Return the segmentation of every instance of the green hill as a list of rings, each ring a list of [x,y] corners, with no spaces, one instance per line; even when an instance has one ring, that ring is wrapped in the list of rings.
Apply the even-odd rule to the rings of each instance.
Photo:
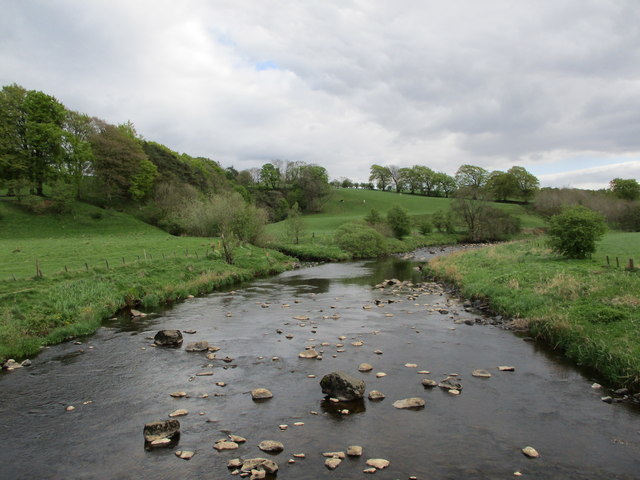
[[[447,198],[439,198],[372,190],[346,189],[340,188],[334,190],[323,209],[323,213],[304,216],[307,231],[321,237],[331,235],[340,225],[355,220],[359,220],[369,213],[371,209],[375,209],[384,215],[394,205],[398,205],[406,209],[410,216],[430,215],[440,210],[448,210],[452,200]],[[537,216],[528,214],[524,207],[514,204],[493,203],[496,207],[506,210],[520,218],[523,228],[538,228],[544,226],[544,220]],[[275,236],[283,233],[283,223],[279,222],[268,227],[268,231]]]

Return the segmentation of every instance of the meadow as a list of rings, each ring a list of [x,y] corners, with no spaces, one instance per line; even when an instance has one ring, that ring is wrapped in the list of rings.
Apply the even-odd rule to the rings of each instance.
[[[528,326],[532,334],[562,352],[576,363],[593,369],[612,386],[628,386],[635,390],[640,389],[640,270],[626,270],[622,261],[620,267],[606,262],[606,256],[640,259],[640,233],[609,232],[601,242],[593,258],[584,260],[570,260],[558,256],[546,247],[540,238],[489,247],[436,259],[428,265],[437,278],[456,283],[464,297],[486,299],[496,313],[515,318],[518,326]]]

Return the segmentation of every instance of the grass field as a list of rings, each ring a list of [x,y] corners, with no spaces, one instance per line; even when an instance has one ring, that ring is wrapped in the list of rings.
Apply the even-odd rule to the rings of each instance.
[[[235,251],[236,262],[230,266],[222,260],[216,239],[175,237],[120,213],[103,210],[83,204],[77,204],[75,214],[65,216],[42,216],[29,214],[8,200],[0,201],[0,360],[8,358],[23,358],[37,353],[42,345],[57,343],[79,335],[90,334],[98,328],[103,320],[125,307],[153,307],[207,292],[224,285],[282,271],[290,267],[294,260],[277,252],[251,246],[238,247]],[[35,262],[37,258],[42,272],[42,277],[35,277]]]
[[[36,260],[44,276],[63,272],[66,266],[69,271],[87,270],[85,264],[91,268],[124,265],[146,259],[151,260],[169,256],[203,255],[215,241],[209,239],[190,237],[176,237],[125,214],[110,210],[104,210],[87,204],[77,203],[73,214],[61,216],[51,215],[34,215],[26,212],[10,200],[1,200],[0,207],[0,280],[35,276]]]
[[[563,352],[577,363],[595,369],[613,386],[625,385],[640,390],[640,270],[631,271],[606,265],[605,256],[620,255],[640,261],[640,233],[623,233],[613,232],[607,234],[591,260],[569,260],[556,256],[538,240],[511,243],[458,254],[433,260],[429,265],[438,277],[452,281],[460,285],[464,296],[487,298],[496,312],[528,321],[532,333]]]

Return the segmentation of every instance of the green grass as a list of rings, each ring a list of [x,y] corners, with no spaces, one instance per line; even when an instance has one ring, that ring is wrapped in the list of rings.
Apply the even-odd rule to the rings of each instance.
[[[316,259],[336,259],[340,257],[335,252],[329,257],[322,257],[322,249],[314,248],[313,245],[329,246],[333,244],[334,232],[343,224],[362,220],[373,209],[378,210],[381,215],[386,216],[387,211],[394,205],[398,205],[406,209],[415,223],[440,210],[449,210],[451,199],[369,190],[349,189],[332,189],[332,193],[324,208],[322,213],[303,216],[306,234],[300,243],[307,246],[307,251],[317,253]],[[390,250],[394,252],[405,251],[424,246],[457,243],[457,236],[434,233],[426,236],[415,234],[402,242],[390,240]],[[521,205],[494,203],[497,208],[503,209],[519,217],[524,229],[534,229],[544,227],[545,223],[540,217],[529,214]],[[275,240],[273,246],[284,251],[293,251],[286,247],[284,222],[267,225],[267,231]]]
[[[37,353],[42,345],[54,344],[76,336],[93,333],[103,320],[125,307],[138,306],[149,308],[211,291],[218,287],[260,276],[284,271],[292,265],[293,259],[277,252],[251,246],[236,248],[234,265],[228,265],[222,260],[217,239],[175,237],[118,212],[107,212],[79,203],[73,216],[38,216],[26,213],[6,199],[0,203],[0,360],[8,358],[23,358]],[[41,265],[43,276],[34,278],[36,257]]]
[[[640,235],[636,233],[614,233],[606,234],[594,258],[586,260],[568,260],[554,255],[539,239],[490,247],[436,259],[429,264],[438,277],[452,281],[460,285],[464,296],[488,298],[492,307],[498,313],[527,320],[533,334],[560,350],[577,363],[595,369],[613,386],[625,385],[640,390],[640,272],[606,266],[605,255],[620,251],[640,262]]]

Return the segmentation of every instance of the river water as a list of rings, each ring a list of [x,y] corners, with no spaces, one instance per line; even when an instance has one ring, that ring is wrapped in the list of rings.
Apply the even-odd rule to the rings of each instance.
[[[519,471],[525,479],[640,479],[640,410],[624,404],[606,404],[599,399],[606,393],[592,389],[593,380],[555,355],[498,327],[460,324],[461,320],[478,318],[439,290],[407,298],[410,294],[372,288],[385,278],[421,280],[413,262],[397,259],[329,264],[293,271],[187,301],[161,313],[136,320],[115,319],[78,345],[72,342],[45,349],[29,367],[0,375],[0,479],[215,479],[234,478],[226,467],[228,459],[271,456],[256,448],[263,439],[282,441],[285,451],[272,457],[280,466],[280,479],[362,478],[367,458],[384,458],[392,462],[387,469],[376,472],[375,479],[504,479]],[[323,375],[340,369],[366,381],[367,391],[376,389],[387,395],[385,399],[335,407],[324,399],[318,382]],[[178,447],[146,451],[141,430],[145,423],[163,419],[180,407],[190,412],[181,418],[182,434]],[[185,344],[202,339],[219,347],[218,358],[231,357],[234,361],[207,360],[203,354],[150,346],[154,334],[161,329],[196,330],[185,336]],[[322,452],[345,450],[350,444],[364,447],[364,457],[346,460],[333,472],[325,468]],[[455,372],[464,388],[458,397],[439,389],[426,390],[420,383],[423,377],[439,380]],[[218,452],[211,447],[228,432],[248,438],[236,451]],[[427,407],[418,411],[394,409],[393,401],[409,397],[422,397]],[[272,390],[274,398],[256,404],[247,392],[260,386]],[[324,351],[322,360],[298,359],[298,354],[311,344]],[[525,457],[520,450],[530,444],[541,454],[536,460]],[[189,462],[174,455],[175,449],[197,452]],[[482,368],[493,373],[490,379],[472,377],[471,371]],[[374,371],[362,374],[356,370],[361,362],[371,363]],[[171,398],[170,392],[187,391],[188,398]],[[294,453],[305,453],[306,458],[287,463]],[[499,365],[515,366],[515,372],[497,371]],[[338,413],[343,407],[352,410],[347,416]],[[196,376],[203,371],[213,372],[213,376]],[[376,372],[388,374],[376,379]]]

